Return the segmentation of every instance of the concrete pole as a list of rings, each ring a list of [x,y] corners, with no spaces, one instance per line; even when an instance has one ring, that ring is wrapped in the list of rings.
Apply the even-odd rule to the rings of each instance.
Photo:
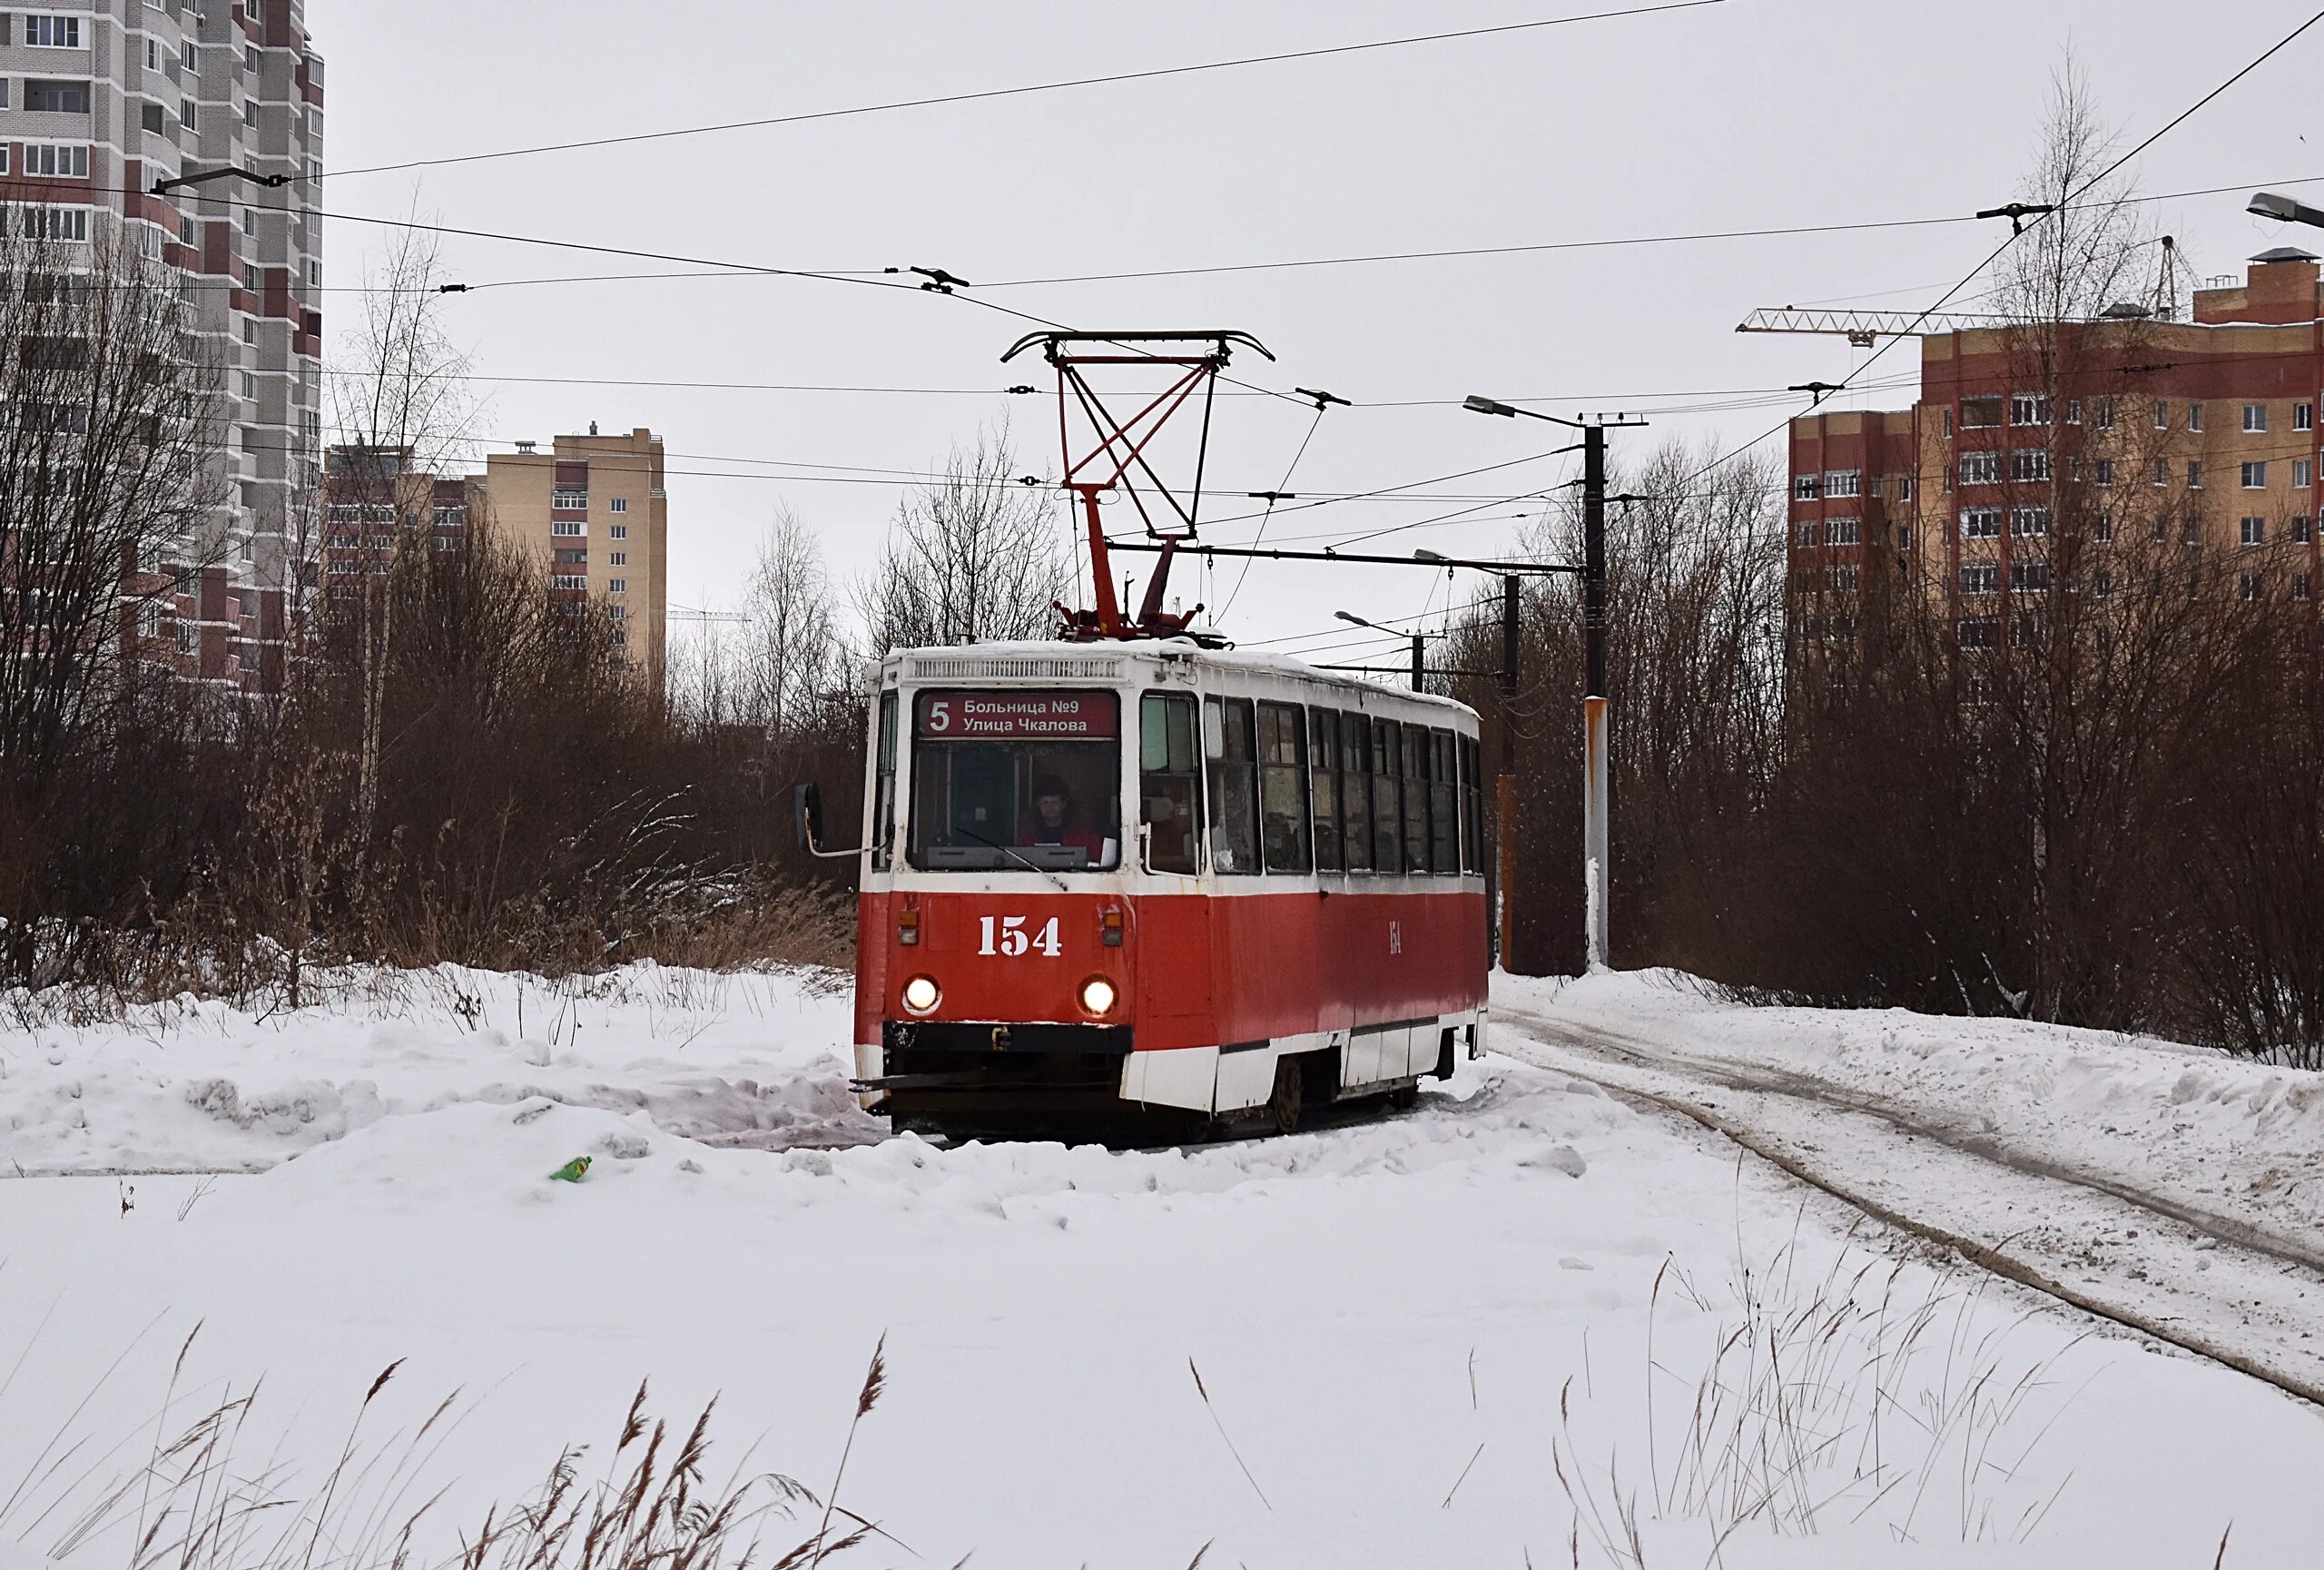
[[[1609,816],[1608,712],[1606,691],[1605,430],[1593,423],[1583,430],[1584,613],[1585,617],[1585,771],[1583,796],[1586,908],[1585,925],[1587,965],[1591,972],[1606,968],[1608,950]]]
[[[1517,816],[1515,709],[1521,637],[1519,578],[1512,574],[1502,578],[1502,647],[1500,683],[1501,744],[1496,794],[1498,844],[1496,885],[1497,905],[1494,926],[1500,963],[1506,969],[1514,918],[1513,888],[1516,867]]]

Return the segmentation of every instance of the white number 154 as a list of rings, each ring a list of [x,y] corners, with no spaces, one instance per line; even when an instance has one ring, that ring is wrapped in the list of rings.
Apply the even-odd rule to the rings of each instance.
[[[980,955],[1022,956],[1034,949],[1051,958],[1060,955],[1059,918],[1051,916],[1035,935],[1025,930],[1029,918],[1019,915],[996,917],[989,915],[980,917]]]

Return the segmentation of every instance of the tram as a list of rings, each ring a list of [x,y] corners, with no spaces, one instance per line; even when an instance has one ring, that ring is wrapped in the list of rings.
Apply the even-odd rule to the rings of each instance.
[[[1489,964],[1477,715],[1453,700],[1355,682],[1283,657],[1135,637],[1108,643],[1034,642],[901,650],[879,667],[864,795],[854,1012],[857,1092],[900,1128],[965,1134],[1151,1121],[1292,1131],[1315,1107],[1357,1098],[1416,1099],[1420,1082],[1480,1051]],[[803,797],[802,838],[819,832]]]

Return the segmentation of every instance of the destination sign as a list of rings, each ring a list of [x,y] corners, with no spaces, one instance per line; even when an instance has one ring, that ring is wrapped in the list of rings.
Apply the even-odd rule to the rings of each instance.
[[[918,699],[917,736],[924,739],[947,740],[1056,741],[1115,739],[1118,734],[1118,699],[1110,692],[949,691],[923,693]]]

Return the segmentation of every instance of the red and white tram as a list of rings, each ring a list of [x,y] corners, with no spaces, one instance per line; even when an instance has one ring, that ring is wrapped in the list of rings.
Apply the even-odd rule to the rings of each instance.
[[[1182,1124],[1295,1126],[1304,1110],[1355,1097],[1413,1098],[1419,1081],[1478,1051],[1489,965],[1476,714],[1458,702],[1347,680],[1285,658],[1201,648],[1180,639],[1000,644],[900,651],[881,666],[869,747],[855,999],[857,1089],[901,1128],[990,1132],[1175,1116]]]

